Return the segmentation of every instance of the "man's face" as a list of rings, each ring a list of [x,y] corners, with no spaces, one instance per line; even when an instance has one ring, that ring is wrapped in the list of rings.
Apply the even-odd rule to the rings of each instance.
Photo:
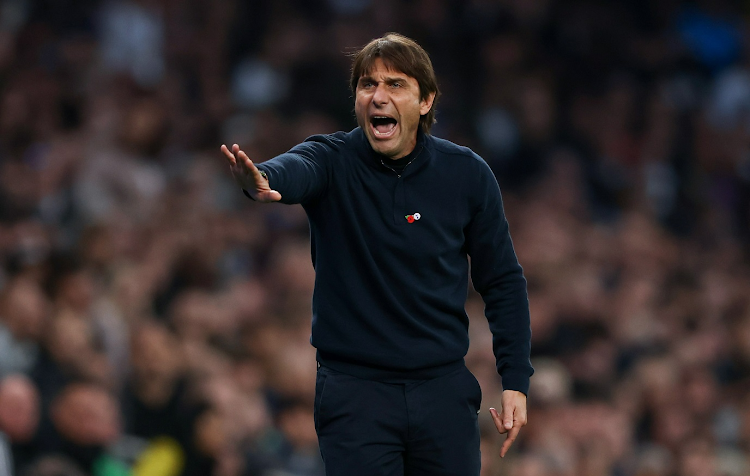
[[[399,159],[409,154],[415,148],[420,116],[428,113],[434,100],[434,92],[422,101],[417,80],[399,71],[388,69],[380,58],[377,58],[371,71],[365,73],[360,77],[356,87],[355,112],[359,126],[363,129],[371,146],[375,151],[392,159]]]

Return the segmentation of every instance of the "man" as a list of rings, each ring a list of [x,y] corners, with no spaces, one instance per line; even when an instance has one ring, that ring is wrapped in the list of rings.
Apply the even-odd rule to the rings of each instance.
[[[311,344],[317,348],[318,370],[314,419],[327,476],[397,475],[401,476],[478,475],[480,470],[478,416],[482,390],[462,361],[469,347],[465,306],[470,256],[473,284],[485,301],[499,373],[503,380],[502,413],[489,409],[499,432],[508,434],[500,452],[503,457],[526,421],[526,395],[531,374],[529,313],[525,281],[512,245],[497,183],[487,164],[470,150],[429,135],[439,91],[429,55],[412,40],[397,34],[388,34],[369,43],[353,57],[351,81],[358,127],[350,132],[313,136],[287,153],[256,166],[238,146],[221,148],[238,183],[249,197],[260,202],[301,203],[307,213],[311,230],[312,260],[316,271]]]
[[[12,374],[0,379],[0,476],[5,476],[23,473],[27,467],[38,455],[38,443],[35,439],[39,425],[41,408],[39,391],[32,381],[26,376],[22,374]]]

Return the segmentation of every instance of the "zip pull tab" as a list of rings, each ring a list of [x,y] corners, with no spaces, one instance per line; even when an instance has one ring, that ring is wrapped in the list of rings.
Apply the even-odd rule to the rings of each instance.
[[[390,166],[386,164],[382,158],[380,160],[381,164],[385,167],[394,172],[397,176],[397,178],[401,178],[401,177],[406,170],[406,168],[418,158],[421,153],[424,147],[420,147],[419,149],[411,160],[405,165],[404,166],[400,173]]]
[[[395,174],[397,175],[397,178],[401,178],[401,174],[400,174],[393,168],[389,166],[381,159],[381,164],[385,167],[390,170]]]

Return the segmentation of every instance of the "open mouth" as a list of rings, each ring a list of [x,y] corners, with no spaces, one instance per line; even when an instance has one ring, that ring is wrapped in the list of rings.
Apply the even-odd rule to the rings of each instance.
[[[371,121],[371,125],[376,136],[377,137],[386,138],[392,135],[394,132],[398,123],[396,119],[386,116],[372,116],[370,120]]]

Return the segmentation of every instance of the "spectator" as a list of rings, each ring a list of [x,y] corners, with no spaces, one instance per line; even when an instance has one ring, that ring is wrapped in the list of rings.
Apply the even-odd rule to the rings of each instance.
[[[40,400],[38,391],[31,380],[23,375],[15,374],[4,377],[0,382],[0,454],[2,454],[2,461],[0,467],[6,474],[20,474],[35,459],[39,452],[36,438],[40,417]]]
[[[38,357],[43,328],[48,317],[49,303],[37,283],[29,279],[19,278],[7,284],[0,297],[0,378],[15,372],[26,373],[30,372]]]
[[[49,440],[47,451],[59,452],[69,458],[84,472],[91,473],[98,459],[102,457],[107,446],[115,442],[121,433],[121,418],[115,398],[101,387],[89,384],[70,384],[63,389],[51,404],[50,415],[56,434]]]

